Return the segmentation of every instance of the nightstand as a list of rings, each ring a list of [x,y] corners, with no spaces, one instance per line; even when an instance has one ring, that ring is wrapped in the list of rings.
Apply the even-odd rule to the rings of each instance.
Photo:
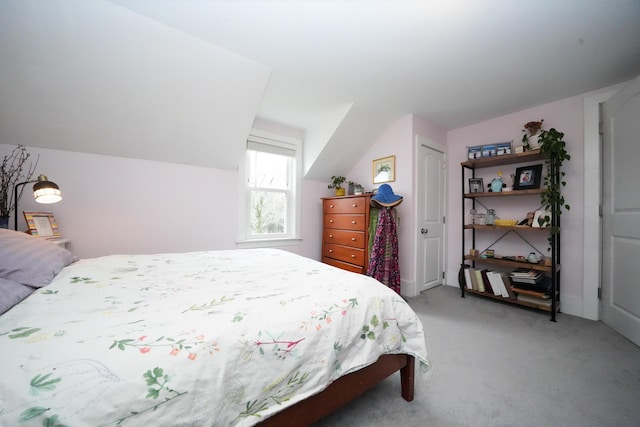
[[[67,244],[70,243],[70,239],[62,238],[58,239],[50,239],[49,241],[57,245],[66,249]]]

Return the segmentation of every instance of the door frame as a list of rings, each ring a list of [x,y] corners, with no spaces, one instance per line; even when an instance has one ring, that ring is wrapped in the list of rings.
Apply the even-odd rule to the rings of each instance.
[[[413,175],[414,187],[414,215],[413,228],[414,232],[413,251],[415,258],[413,262],[413,272],[414,280],[412,285],[411,294],[407,292],[407,296],[416,296],[419,294],[418,289],[418,283],[422,279],[419,275],[419,264],[417,259],[418,251],[419,239],[417,231],[421,226],[419,212],[420,200],[424,192],[424,187],[422,182],[418,178],[419,174],[418,171],[420,152],[421,146],[443,153],[444,162],[445,168],[448,163],[448,154],[446,145],[442,145],[427,137],[419,134],[415,134],[414,143],[414,151],[413,155],[414,161],[414,171]],[[443,174],[443,201],[445,221],[448,216],[448,174],[446,168]],[[443,270],[447,272],[448,224],[445,222],[443,229],[442,243],[443,245]],[[447,285],[448,274],[445,274],[445,278],[443,278],[443,284]]]
[[[583,175],[584,189],[584,203],[583,207],[584,219],[584,230],[598,230],[598,233],[585,233],[583,245],[583,276],[582,317],[592,320],[600,320],[601,316],[600,309],[600,300],[598,296],[598,290],[601,285],[602,242],[601,237],[602,219],[600,215],[602,179],[602,161],[600,127],[601,117],[601,104],[605,102],[618,92],[625,84],[619,84],[608,90],[585,97],[584,102],[584,171]],[[590,173],[586,173],[588,169]]]

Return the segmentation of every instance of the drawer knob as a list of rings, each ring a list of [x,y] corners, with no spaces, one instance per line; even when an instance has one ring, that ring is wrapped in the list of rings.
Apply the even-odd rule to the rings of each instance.
[[[333,238],[333,235],[331,234],[330,233],[329,238]]]
[[[352,258],[356,258],[356,256],[352,254],[351,257]]]
[[[356,224],[356,221],[355,220],[350,223],[355,224]]]
[[[353,208],[357,207],[357,204],[353,203],[355,204],[352,204],[352,207],[355,207]]]
[[[328,207],[333,208],[334,208],[334,205],[331,205]]]
[[[353,237],[352,236],[351,241],[355,241],[356,239],[357,238]]]
[[[331,220],[328,221],[331,223],[333,223],[335,221],[331,219]]]
[[[333,253],[333,250],[331,249],[329,249],[329,253]]]

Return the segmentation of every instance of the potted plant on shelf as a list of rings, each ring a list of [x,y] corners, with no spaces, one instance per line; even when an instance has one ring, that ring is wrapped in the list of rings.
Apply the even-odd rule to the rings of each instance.
[[[345,189],[342,184],[346,181],[346,177],[342,176],[332,176],[331,179],[331,184],[327,185],[329,189],[335,189],[335,195],[338,196],[344,196],[345,194]]]
[[[566,203],[561,191],[562,187],[566,186],[565,173],[562,169],[563,162],[570,160],[570,156],[566,149],[566,144],[564,140],[564,133],[557,131],[554,127],[549,130],[543,130],[540,134],[539,140],[541,153],[545,156],[546,174],[544,178],[544,189],[541,195],[541,202],[543,209],[553,212],[550,219],[551,223],[547,225],[548,219],[541,226],[551,226],[551,232],[549,238],[550,244],[555,236],[559,231],[559,217],[563,209],[570,210],[570,206]]]
[[[24,146],[18,145],[8,154],[3,156],[0,166],[0,228],[8,228],[9,216],[15,207],[16,201],[14,198],[14,189],[16,184],[30,180],[34,172],[38,162],[28,162],[30,155]],[[17,198],[21,197],[24,186],[22,186],[18,193]]]
[[[544,119],[539,120],[541,121],[532,121],[525,124],[523,130],[524,134],[522,138],[523,145],[524,151],[527,151],[539,148],[539,143],[541,135],[541,131]]]

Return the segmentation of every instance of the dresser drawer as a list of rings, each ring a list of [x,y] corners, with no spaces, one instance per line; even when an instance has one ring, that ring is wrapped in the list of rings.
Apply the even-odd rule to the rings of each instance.
[[[342,229],[362,231],[366,230],[365,218],[364,214],[328,214],[324,216],[323,221],[323,225],[325,228],[338,229]]]
[[[338,245],[329,243],[325,243],[323,256],[358,265],[364,265],[365,252],[363,249],[359,249],[346,246]]]
[[[363,197],[348,197],[350,198],[333,199],[327,200],[323,200],[323,210],[325,214],[336,213],[354,213],[365,214],[366,208],[367,198]]]
[[[360,274],[365,274],[364,267],[352,264],[326,257],[323,257],[322,260],[323,263],[345,270]]]
[[[323,239],[325,243],[332,243],[347,246],[363,249],[368,242],[365,242],[365,233],[362,231],[357,231],[333,229],[325,229],[323,235]]]

